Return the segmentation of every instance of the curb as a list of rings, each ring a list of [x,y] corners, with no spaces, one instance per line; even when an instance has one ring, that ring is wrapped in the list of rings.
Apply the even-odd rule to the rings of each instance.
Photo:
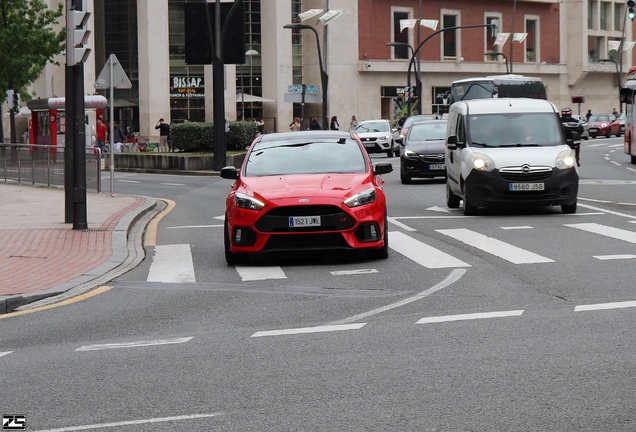
[[[157,199],[148,197],[140,196],[145,199],[145,203],[135,209],[122,217],[118,222],[112,232],[112,256],[105,262],[76,278],[37,293],[6,297],[0,295],[0,315],[9,313],[24,305],[31,303],[53,296],[62,294],[79,285],[85,284],[97,278],[122,264],[128,256],[128,252],[127,243],[129,234],[134,224],[146,214],[154,209],[157,205]]]

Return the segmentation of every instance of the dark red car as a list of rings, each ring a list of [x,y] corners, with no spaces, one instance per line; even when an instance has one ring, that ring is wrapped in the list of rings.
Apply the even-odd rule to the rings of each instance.
[[[612,114],[597,114],[591,116],[588,121],[589,127],[589,137],[595,138],[598,136],[604,136],[608,138],[612,135],[619,137],[621,136],[621,128],[620,121]]]
[[[387,206],[381,175],[392,171],[391,163],[378,163],[374,166],[357,136],[350,132],[316,130],[266,134],[258,136],[250,147],[240,170],[232,166],[222,168],[221,177],[236,180],[226,200],[224,239],[226,260],[229,265],[249,262],[249,253],[286,251],[345,250],[364,249],[373,257],[388,258]]]

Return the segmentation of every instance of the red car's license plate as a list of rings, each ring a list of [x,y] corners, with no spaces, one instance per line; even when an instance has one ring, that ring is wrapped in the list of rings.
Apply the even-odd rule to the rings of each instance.
[[[316,226],[320,226],[321,224],[320,216],[311,216],[307,217],[289,217],[289,227],[299,227]]]

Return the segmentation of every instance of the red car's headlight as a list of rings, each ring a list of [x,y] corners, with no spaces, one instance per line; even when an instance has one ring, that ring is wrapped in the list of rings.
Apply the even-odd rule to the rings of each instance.
[[[349,207],[355,207],[371,203],[375,201],[376,197],[376,192],[375,188],[370,188],[355,195],[345,200],[344,203]]]
[[[265,204],[258,200],[245,194],[237,192],[234,196],[234,202],[237,207],[254,210],[260,210],[265,207]]]

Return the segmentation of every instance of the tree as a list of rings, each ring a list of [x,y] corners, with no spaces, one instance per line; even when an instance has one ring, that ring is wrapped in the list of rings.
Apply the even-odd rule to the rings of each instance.
[[[65,50],[66,34],[64,27],[58,33],[52,28],[63,15],[64,3],[60,1],[56,10],[50,10],[42,0],[0,0],[0,75],[0,94],[3,99],[7,89],[12,89],[24,95],[22,99],[27,100],[24,90],[40,77],[47,63],[60,64],[52,59]],[[3,122],[0,121],[0,137],[4,137]]]

